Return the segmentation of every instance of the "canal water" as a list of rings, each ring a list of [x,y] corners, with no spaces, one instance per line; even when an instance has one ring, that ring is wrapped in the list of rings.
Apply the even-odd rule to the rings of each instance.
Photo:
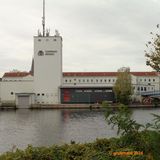
[[[28,144],[32,144],[34,146],[50,146],[54,144],[59,144],[70,143],[71,139],[77,142],[88,142],[93,141],[97,138],[104,138],[104,137],[108,138],[116,136],[116,129],[113,129],[105,123],[104,111],[100,110],[77,110],[79,109],[73,110],[30,110],[20,109],[18,110],[1,110],[0,113],[0,153],[7,151],[12,150],[13,146],[15,146],[22,149],[26,148]],[[147,122],[151,122],[153,118],[152,113],[158,114],[160,111],[160,109],[133,109],[133,115],[134,119],[143,124]]]

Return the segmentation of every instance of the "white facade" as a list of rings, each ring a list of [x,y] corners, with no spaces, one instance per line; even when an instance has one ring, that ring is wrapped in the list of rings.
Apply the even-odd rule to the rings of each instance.
[[[18,93],[33,93],[33,76],[29,76],[31,75],[24,77],[8,77],[8,78],[6,77],[2,78],[2,80],[0,84],[0,85],[1,91],[0,89],[1,100],[2,104],[11,104],[11,103],[15,104],[16,99],[15,95]]]
[[[44,37],[36,36],[38,37],[34,37],[34,91],[36,99],[36,103],[43,104],[56,104],[60,103],[59,90],[60,85],[61,87],[62,81],[62,37],[58,36],[52,36]]]
[[[62,73],[62,37],[58,35],[52,36],[48,36],[41,37],[43,36],[35,36],[34,39],[34,64],[33,62],[34,73],[35,74],[31,75],[32,72],[24,72],[26,73],[19,72],[15,73],[13,72],[4,74],[0,83],[0,102],[3,104],[16,104],[18,101],[18,96],[28,95],[32,95],[29,100],[28,100],[30,104],[37,104],[48,105],[57,104],[61,103],[60,98],[60,88],[70,87],[74,88],[83,87],[88,87],[92,88],[97,87],[101,88],[102,87],[109,87],[109,88],[113,87],[116,81],[117,77],[117,72],[103,72],[75,73],[70,72],[66,73]],[[133,98],[139,97],[142,92],[146,92],[150,91],[152,92],[160,90],[160,77],[157,73],[153,72],[131,72],[133,89],[134,89],[134,93]],[[23,98],[20,99],[23,101]]]
[[[75,76],[64,76],[63,79],[63,87],[79,87],[77,86],[82,87],[80,86],[87,87],[113,87],[116,81],[117,77],[118,76],[93,76],[95,77],[89,76],[77,76],[73,75]],[[133,87],[135,97],[136,95],[140,95],[143,92],[148,92],[159,91],[160,89],[160,78],[158,75],[154,74],[151,76],[147,75],[141,75],[139,76],[134,73],[131,72],[132,85]],[[146,72],[142,73],[144,74]],[[138,71],[137,73],[139,73]]]

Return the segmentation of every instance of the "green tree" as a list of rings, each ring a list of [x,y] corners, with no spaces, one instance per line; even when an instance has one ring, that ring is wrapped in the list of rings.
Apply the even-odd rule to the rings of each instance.
[[[132,94],[132,87],[131,80],[130,69],[128,68],[122,68],[118,70],[118,75],[115,85],[113,89],[116,96],[117,101],[123,104],[128,104],[130,100],[130,98]]]
[[[146,45],[147,49],[145,51],[145,57],[147,58],[146,61],[146,65],[147,65],[151,67],[156,71],[159,72],[160,70],[160,39],[159,28],[159,24],[157,24],[157,29],[158,29],[155,33],[151,32],[150,33],[152,37],[151,36],[151,41],[148,41]]]

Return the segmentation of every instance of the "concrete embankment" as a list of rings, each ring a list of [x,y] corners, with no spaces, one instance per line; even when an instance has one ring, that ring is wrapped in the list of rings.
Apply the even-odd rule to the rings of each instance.
[[[97,109],[102,108],[102,106],[98,104],[56,104],[54,105],[32,105],[31,109]]]
[[[61,104],[49,105],[45,105],[35,104],[37,105],[32,105],[30,108],[30,106],[22,108],[25,109],[104,109],[101,104]],[[136,104],[133,104],[129,105],[129,108],[138,108],[136,109],[141,108],[160,108],[160,105],[154,106],[156,105],[148,105]],[[14,104],[7,104],[9,105],[4,104],[0,106],[0,109],[23,109],[21,108],[20,108]],[[119,106],[116,104],[112,104],[109,106],[108,107],[112,108],[116,108]]]

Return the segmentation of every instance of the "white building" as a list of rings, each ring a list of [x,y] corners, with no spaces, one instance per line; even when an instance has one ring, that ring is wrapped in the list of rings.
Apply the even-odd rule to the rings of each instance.
[[[32,67],[31,71],[27,72],[8,72],[4,74],[0,82],[0,101],[1,105],[15,105],[19,107],[25,107],[29,105],[49,105],[65,103],[91,103],[100,102],[103,100],[114,101],[113,87],[116,81],[117,76],[117,72],[70,72],[62,73],[62,38],[56,30],[55,35],[51,36],[49,32],[45,30],[45,18],[43,15],[43,36],[39,31],[37,36],[34,37],[34,58],[32,62]],[[132,80],[132,84],[134,88],[134,93],[133,98],[137,98],[142,92],[153,91],[160,91],[160,78],[157,72],[131,72]]]

